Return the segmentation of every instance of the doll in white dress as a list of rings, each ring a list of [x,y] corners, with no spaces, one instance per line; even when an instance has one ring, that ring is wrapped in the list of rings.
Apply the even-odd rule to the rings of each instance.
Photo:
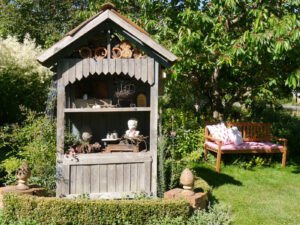
[[[139,133],[141,133],[137,130],[136,130],[138,123],[139,122],[135,119],[129,119],[128,122],[128,129],[125,134],[126,134],[127,137],[132,138],[139,136]]]

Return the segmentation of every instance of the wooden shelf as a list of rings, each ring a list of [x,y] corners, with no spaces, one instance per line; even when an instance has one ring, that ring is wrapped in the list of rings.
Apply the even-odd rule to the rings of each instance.
[[[148,112],[146,111],[150,112],[151,110],[151,108],[149,107],[123,107],[121,108],[101,108],[97,109],[89,108],[65,108],[64,111],[66,113],[89,113],[106,112]]]

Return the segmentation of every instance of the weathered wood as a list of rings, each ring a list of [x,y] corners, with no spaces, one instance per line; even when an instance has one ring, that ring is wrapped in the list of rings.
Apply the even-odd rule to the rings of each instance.
[[[108,192],[109,190],[107,188],[108,177],[107,170],[107,165],[102,165],[98,166],[100,167],[100,175],[99,173],[100,179],[100,192]]]
[[[135,65],[135,61],[133,59],[129,59],[128,61],[129,65],[128,66],[128,74],[131,78],[132,77],[135,75],[135,67],[134,69]]]
[[[134,60],[135,65],[134,66],[134,74],[137,80],[141,79],[141,60]]]
[[[124,175],[124,171],[123,164],[117,164],[116,167],[116,191],[119,192],[123,192],[124,190],[124,179],[125,179]]]
[[[91,193],[99,193],[100,191],[100,165],[92,165],[90,166],[91,174],[91,180],[90,178],[91,186]]]
[[[84,193],[83,184],[84,174],[83,167],[81,166],[76,166],[76,194],[82,194]]]
[[[122,71],[122,59],[115,59],[115,63],[116,67],[115,71],[117,75],[121,75],[120,74]]]
[[[151,37],[145,34],[137,29],[122,18],[114,11],[109,11],[109,15],[108,17],[114,22],[125,30],[129,32],[155,51],[159,53],[169,60],[169,61],[174,62],[177,60],[177,57],[162,46],[160,45],[152,39],[151,38]]]
[[[78,154],[77,157],[78,160],[75,160],[69,157],[63,157],[63,164],[66,165],[90,165],[94,164],[98,165],[107,164],[130,163],[143,163],[143,162],[151,160],[152,154],[153,153],[148,152],[144,152],[132,153],[134,152],[121,153],[115,152],[117,153],[102,153]]]
[[[83,76],[82,70],[83,64],[82,66],[82,62],[80,59],[78,62],[77,60],[76,67],[76,78],[79,82],[81,80]]]
[[[152,58],[142,59],[103,59],[99,61],[92,59],[87,58],[85,59],[64,59],[64,68],[61,68],[65,71],[63,75],[64,79],[64,85],[66,86],[70,83],[74,83],[76,79],[79,81],[84,77],[88,77],[89,75],[96,74],[100,75],[101,74],[122,74],[126,75],[127,74],[132,77],[134,77],[138,80],[141,79],[144,83],[148,82],[151,86],[154,82],[154,61]]]
[[[128,73],[128,66],[129,62],[128,64],[128,59],[124,59],[120,60],[122,61],[122,71],[124,75],[127,75]]]
[[[156,196],[157,190],[157,183],[156,185],[157,179],[157,135],[158,115],[158,97],[157,99],[158,93],[158,82],[157,82],[151,87],[151,101],[150,99],[151,104],[150,123],[150,150],[152,153],[152,160],[153,158],[152,165],[152,174],[151,192],[152,190],[154,196]],[[157,81],[160,72],[160,66],[156,61],[155,63],[155,68],[154,73],[155,71],[155,78],[153,78]]]
[[[114,59],[110,59],[111,60],[108,60],[109,68],[109,72],[112,76],[116,71],[116,67],[115,63],[116,65],[116,60]]]
[[[58,64],[57,77],[57,125],[56,140],[57,144],[56,155],[56,165],[57,169],[58,177],[56,185],[57,189],[56,190],[56,195],[58,196],[62,194],[63,178],[63,167],[62,162],[64,151],[64,119],[65,113],[64,115],[65,99],[65,89],[62,76],[63,72],[63,63],[61,60]]]
[[[68,165],[64,165],[63,168],[63,176],[62,189],[62,193],[65,195],[70,194],[70,166]]]
[[[106,75],[108,74],[109,70],[109,65],[108,60],[105,60],[104,58],[103,63],[103,74]]]
[[[83,168],[83,193],[91,193],[91,167],[89,166],[82,166]]]
[[[137,188],[139,192],[145,192],[145,164],[143,163],[139,163],[137,164],[138,168],[138,188]]]
[[[83,58],[82,64],[83,62],[82,72],[84,77],[88,77],[90,72],[90,67],[89,69],[90,63],[89,61],[91,60],[89,58],[85,58],[84,60]]]
[[[148,82],[150,85],[153,85],[155,81],[154,76],[154,59],[150,58],[148,58]]]
[[[86,113],[109,112],[146,112],[151,110],[151,108],[149,107],[123,107],[121,108],[101,108],[97,109],[89,108],[67,108],[63,111],[66,113]]]
[[[147,82],[148,80],[148,72],[147,74],[148,68],[148,60],[146,59],[139,59],[143,62],[140,63],[142,64],[141,67],[141,78],[143,82]]]
[[[71,59],[73,60],[70,60],[69,70],[69,74],[68,78],[69,76],[69,81],[70,83],[74,83],[76,80],[76,68],[77,60],[75,59]]]
[[[108,190],[111,192],[115,192],[116,190],[116,164],[111,164],[107,166],[107,170],[108,182]]]
[[[92,74],[93,76],[96,72],[96,62],[98,62],[94,59],[90,59],[89,61],[90,63],[89,68],[91,76]]]
[[[70,168],[70,194],[76,194],[76,177],[77,173],[76,170],[77,166],[70,166],[71,170]]]
[[[136,193],[132,192],[103,192],[99,193],[92,193],[89,195],[90,199],[96,200],[101,199],[123,199],[125,197],[132,199],[136,197]],[[66,196],[67,199],[75,199],[81,196],[78,194],[71,194]]]
[[[101,75],[103,71],[103,60],[99,60],[101,61],[97,61],[96,64],[96,73],[99,75]]]
[[[62,54],[61,53],[65,48],[73,43],[77,42],[80,39],[84,37],[84,35],[97,27],[102,23],[108,19],[108,11],[105,11],[98,16],[81,29],[73,36],[67,36],[52,46],[37,58],[39,62],[43,64],[48,65],[49,61],[50,63],[56,60],[54,59],[58,57]]]
[[[106,36],[107,40],[107,58],[110,59],[111,59],[111,52],[112,48],[111,43],[111,30],[109,30],[111,29],[107,30],[107,38]]]
[[[151,171],[151,161],[145,161],[144,165],[145,164],[144,180],[145,184],[145,192],[149,194],[150,194],[151,190],[151,178],[152,180]]]
[[[130,191],[131,175],[130,168],[130,164],[124,164],[123,167],[124,176],[123,189],[124,192],[128,192]]]
[[[137,189],[138,176],[137,175],[137,164],[131,164],[130,167],[131,167],[130,170],[130,176],[131,174],[130,181],[130,191],[135,192],[139,191]]]
[[[69,80],[69,60],[64,60],[62,61],[63,65],[63,72],[62,77],[64,85],[65,86],[68,84]]]

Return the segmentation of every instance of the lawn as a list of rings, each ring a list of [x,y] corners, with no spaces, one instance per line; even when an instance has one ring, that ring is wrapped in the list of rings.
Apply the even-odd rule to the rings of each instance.
[[[197,166],[197,175],[203,178],[213,187],[212,198],[216,201],[225,203],[231,205],[234,219],[234,224],[239,225],[281,225],[285,224],[292,225],[300,224],[300,168],[299,164],[290,165],[282,169],[279,164],[272,167],[257,167],[251,170],[247,170],[236,166],[222,166],[220,174],[215,173],[213,167],[206,165]]]

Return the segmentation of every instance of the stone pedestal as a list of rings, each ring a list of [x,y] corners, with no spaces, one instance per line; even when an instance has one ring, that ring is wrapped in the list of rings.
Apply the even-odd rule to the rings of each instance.
[[[0,190],[0,208],[3,208],[3,201],[2,203],[3,198],[3,194],[8,193],[24,194],[31,195],[39,196],[43,196],[45,192],[44,188],[41,188],[35,185],[31,185],[30,184],[29,189],[23,190],[19,190],[18,191],[17,186],[13,185],[15,186],[11,186],[1,187]]]
[[[175,188],[164,193],[164,199],[184,199],[195,209],[205,209],[208,203],[208,196],[207,192],[203,192],[195,193],[193,191],[181,189],[182,188]]]

